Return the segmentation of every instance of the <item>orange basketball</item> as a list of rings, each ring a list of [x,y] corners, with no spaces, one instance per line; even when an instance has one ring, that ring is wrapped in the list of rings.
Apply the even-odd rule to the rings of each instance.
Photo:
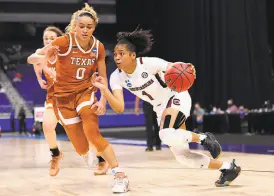
[[[195,69],[191,63],[175,62],[177,63],[173,63],[166,71],[164,76],[165,78],[165,82],[170,89],[177,92],[182,92],[187,90],[193,85],[194,81],[196,78],[196,73]]]

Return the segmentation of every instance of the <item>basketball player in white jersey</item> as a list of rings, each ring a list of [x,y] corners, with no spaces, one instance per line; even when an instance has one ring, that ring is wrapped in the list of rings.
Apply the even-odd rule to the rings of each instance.
[[[219,169],[221,172],[221,176],[215,183],[216,186],[227,186],[239,175],[241,168],[235,165],[235,159],[230,163],[216,160],[221,152],[221,147],[213,135],[209,133],[201,134],[197,134],[186,130],[185,125],[186,118],[190,115],[191,103],[191,98],[188,91],[178,93],[170,90],[166,85],[163,79],[163,74],[172,63],[166,61],[159,58],[145,57],[139,57],[152,49],[152,36],[149,31],[139,30],[132,32],[122,32],[118,33],[118,42],[115,47],[114,52],[114,59],[118,68],[111,74],[110,78],[111,94],[102,77],[93,76],[93,84],[104,94],[113,110],[119,113],[123,113],[124,107],[123,88],[127,89],[137,96],[153,105],[154,110],[157,114],[160,130],[159,135],[163,143],[169,146],[177,161],[188,166],[196,168],[202,168]],[[213,159],[204,154],[190,151],[189,146],[189,142],[195,142],[200,144],[211,152]]]

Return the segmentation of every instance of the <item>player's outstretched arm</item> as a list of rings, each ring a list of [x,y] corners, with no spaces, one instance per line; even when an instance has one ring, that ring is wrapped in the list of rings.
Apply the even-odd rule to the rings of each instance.
[[[43,69],[42,65],[41,67],[40,64],[34,64],[33,67],[34,65],[34,69],[37,79],[37,80],[39,84],[42,89],[47,89],[48,85],[47,87],[47,83],[44,79],[43,81],[42,75]]]
[[[98,67],[98,71],[99,75],[103,77],[105,82],[106,82],[106,85],[108,85],[108,81],[106,71],[106,65],[105,58],[106,54],[105,53],[105,49],[102,43],[100,43],[99,48],[99,55],[97,63]],[[102,93],[101,92],[101,96],[99,102],[98,102],[92,106],[96,107],[95,106],[97,107],[97,111],[95,111],[95,114],[100,115],[104,115],[106,111],[106,101],[107,101],[105,97],[104,97]]]
[[[42,89],[46,89],[47,87],[46,83],[42,78],[42,72],[43,68],[40,64],[44,62],[44,56],[38,55],[38,54],[41,49],[37,49],[36,52],[30,55],[27,60],[29,64],[33,64],[35,73],[40,86]]]
[[[40,65],[40,64],[45,62],[45,56],[43,55],[38,54],[40,53],[41,49],[37,49],[35,53],[31,54],[28,58],[27,61],[29,64],[38,65],[36,66]]]
[[[42,65],[47,64],[47,62],[52,56],[49,55],[55,55],[55,52],[57,55],[57,49],[59,49],[55,46],[50,45],[52,44],[48,44],[48,45],[40,49],[37,49],[36,52],[32,54],[28,57],[27,62],[30,64],[38,64]]]

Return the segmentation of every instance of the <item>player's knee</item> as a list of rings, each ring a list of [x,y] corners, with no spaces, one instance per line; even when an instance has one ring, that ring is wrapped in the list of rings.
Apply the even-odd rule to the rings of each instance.
[[[192,136],[191,132],[183,130],[171,128],[167,128],[165,129],[161,129],[159,132],[159,136],[163,143],[168,145],[171,146],[181,146],[185,144],[190,142],[192,140]]]
[[[89,144],[87,140],[86,139],[80,140],[75,140],[74,138],[70,138],[71,140],[71,142],[76,152],[81,156],[81,155],[85,155],[89,150]]]
[[[48,121],[43,121],[43,130],[44,132],[48,132],[55,131],[56,126],[57,122],[52,120],[46,120]]]
[[[81,145],[77,146],[74,146],[77,153],[81,156],[87,154],[89,150],[89,146],[87,145]]]
[[[172,137],[171,137],[173,133],[175,130],[174,128],[163,128],[165,129],[161,129],[159,132],[159,136],[163,143],[167,145],[171,145],[172,143]]]
[[[57,122],[57,118],[55,116],[54,112],[50,110],[46,110],[44,114],[43,121],[43,128],[44,132],[53,131],[55,130]]]

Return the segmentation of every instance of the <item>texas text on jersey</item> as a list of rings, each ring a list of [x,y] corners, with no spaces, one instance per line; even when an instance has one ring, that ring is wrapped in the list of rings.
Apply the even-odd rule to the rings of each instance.
[[[70,33],[64,36],[56,38],[52,43],[52,45],[57,45],[60,51],[56,63],[56,81],[54,86],[55,96],[65,96],[72,93],[81,91],[82,90],[91,87],[91,78],[92,74],[96,71],[97,67],[97,59],[99,58],[100,50],[104,50],[103,46],[100,48],[100,42],[96,38],[92,36],[91,40],[91,44],[90,48],[86,51],[82,49],[76,38],[74,33]]]

